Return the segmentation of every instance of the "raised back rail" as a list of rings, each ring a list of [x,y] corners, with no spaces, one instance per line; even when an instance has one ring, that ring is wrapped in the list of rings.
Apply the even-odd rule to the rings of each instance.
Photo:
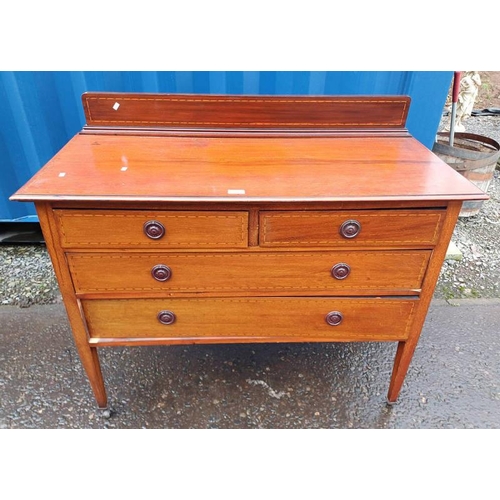
[[[334,132],[369,132],[382,133],[389,132],[406,133],[405,127],[411,98],[404,96],[259,96],[180,94],[144,94],[89,92],[82,95],[86,121],[83,133],[110,132],[136,133],[153,132],[186,133],[190,134],[209,132],[227,134],[266,134],[322,135]]]

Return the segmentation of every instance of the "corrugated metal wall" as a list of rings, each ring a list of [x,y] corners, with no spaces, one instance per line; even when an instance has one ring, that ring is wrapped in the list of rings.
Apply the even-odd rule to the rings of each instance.
[[[172,72],[0,72],[0,221],[33,220],[35,212],[33,204],[9,202],[8,198],[51,158],[85,123],[80,99],[83,92],[92,91],[238,94],[372,95],[377,94],[410,95],[412,100],[408,121],[409,131],[428,148],[432,147],[453,72],[253,72]]]

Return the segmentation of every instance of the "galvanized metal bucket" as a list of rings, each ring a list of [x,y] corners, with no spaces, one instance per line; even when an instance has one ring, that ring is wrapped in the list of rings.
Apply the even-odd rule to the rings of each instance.
[[[449,146],[449,133],[445,132],[439,132],[433,147],[433,152],[453,168],[473,183],[480,189],[487,193],[488,188],[493,177],[497,162],[500,157],[500,144],[491,138],[475,134],[467,133],[454,133],[454,146]],[[477,215],[482,206],[483,201],[464,202],[460,214],[461,217]]]

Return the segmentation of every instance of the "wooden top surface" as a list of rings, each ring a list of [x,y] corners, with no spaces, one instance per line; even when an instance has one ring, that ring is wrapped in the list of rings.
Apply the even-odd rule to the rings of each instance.
[[[315,201],[472,200],[487,199],[487,195],[455,171],[412,137],[191,137],[87,134],[77,135],[10,199],[21,201],[51,200],[172,201]]]

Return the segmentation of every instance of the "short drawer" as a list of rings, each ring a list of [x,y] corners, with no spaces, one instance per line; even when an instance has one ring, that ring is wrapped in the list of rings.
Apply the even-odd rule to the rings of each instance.
[[[445,210],[368,210],[366,211],[309,211],[305,212],[289,211],[282,211],[276,212],[266,211],[260,212],[260,234],[259,238],[260,246],[267,247],[292,246],[366,246],[395,245],[399,246],[412,245],[434,245],[437,241]]]
[[[394,295],[420,289],[422,281],[431,252],[423,250],[408,251],[395,251],[309,252],[209,253],[66,253],[76,293],[151,292],[188,293],[267,293],[297,295],[320,293],[347,294],[352,291],[368,295],[385,291]]]
[[[180,339],[199,339],[227,341],[299,341],[403,340],[407,338],[413,315],[418,299],[401,299],[293,298],[179,298],[175,299],[138,299],[82,300],[91,339],[143,339],[147,338]]]
[[[97,248],[101,247],[178,248],[235,248],[246,247],[248,243],[248,213],[232,211],[171,211],[97,210],[69,210],[59,209],[54,212],[62,247],[74,247]]]

